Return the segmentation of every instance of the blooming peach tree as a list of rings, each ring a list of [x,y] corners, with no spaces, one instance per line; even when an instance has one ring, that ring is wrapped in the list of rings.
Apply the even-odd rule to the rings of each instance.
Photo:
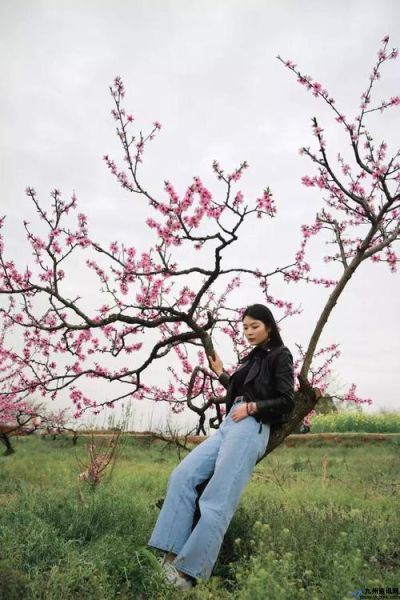
[[[231,292],[244,283],[260,293],[264,302],[273,307],[279,322],[302,312],[288,299],[275,297],[270,288],[277,277],[289,284],[303,281],[332,290],[314,326],[307,348],[297,345],[296,370],[296,406],[289,424],[273,430],[266,453],[272,450],[311,413],[319,397],[327,392],[332,362],[341,353],[337,344],[319,347],[321,333],[341,293],[358,267],[366,260],[386,263],[394,273],[398,259],[393,246],[399,238],[399,151],[389,160],[384,140],[376,146],[364,123],[367,113],[400,104],[397,96],[371,109],[371,91],[384,63],[397,57],[397,50],[388,51],[385,37],[355,121],[346,118],[321,84],[300,73],[293,62],[278,57],[304,87],[329,104],[349,138],[355,164],[346,163],[339,153],[334,167],[321,126],[315,116],[312,122],[319,149],[315,152],[305,146],[300,151],[312,160],[318,173],[301,179],[304,185],[317,188],[327,194],[312,223],[301,225],[302,243],[290,264],[264,269],[252,264],[246,268],[233,265],[231,248],[244,253],[240,240],[244,222],[254,220],[254,235],[272,227],[278,213],[272,191],[267,185],[256,199],[247,199],[239,184],[249,164],[244,160],[233,172],[226,172],[216,160],[211,164],[218,183],[217,193],[208,189],[197,175],[183,193],[178,193],[171,181],[165,181],[162,198],[145,188],[140,173],[146,147],[162,129],[157,120],[146,134],[136,129],[134,116],[124,107],[125,87],[119,76],[110,87],[113,104],[112,115],[123,151],[123,167],[108,154],[103,159],[118,183],[136,199],[133,208],[136,220],[144,200],[154,215],[143,219],[148,228],[149,245],[144,249],[115,240],[100,243],[89,234],[89,217],[79,212],[76,195],[64,200],[61,190],[53,189],[47,206],[32,186],[25,190],[46,233],[39,236],[26,220],[23,226],[33,254],[29,266],[20,266],[7,255],[3,240],[0,247],[0,292],[4,301],[0,309],[5,327],[0,349],[1,387],[0,412],[36,395],[51,399],[69,396],[77,420],[86,410],[98,415],[104,406],[146,398],[170,403],[176,413],[188,406],[200,415],[198,431],[204,431],[205,410],[217,411],[210,419],[210,425],[217,428],[224,414],[223,389],[208,367],[206,355],[214,352],[212,337],[227,335],[238,358],[247,350],[239,326],[243,310],[230,302]],[[332,235],[332,251],[323,261],[339,263],[341,271],[338,280],[315,275],[305,258],[308,240],[326,230]],[[83,278],[85,269],[98,280],[98,303],[90,308],[80,295],[78,278],[71,273],[71,258],[79,255]],[[162,387],[151,373],[152,368],[168,365],[170,381]],[[354,382],[342,399],[360,403],[372,400],[358,398]],[[180,266],[176,255],[183,250],[190,266]],[[87,382],[98,381],[95,395],[88,392]],[[176,368],[170,363],[174,354],[178,359]]]

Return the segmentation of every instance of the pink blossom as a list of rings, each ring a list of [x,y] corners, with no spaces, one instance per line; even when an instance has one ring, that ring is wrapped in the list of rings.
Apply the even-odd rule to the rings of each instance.
[[[316,96],[318,96],[318,93],[320,93],[322,88],[321,84],[317,82],[314,82],[312,86],[313,90],[313,94]]]
[[[287,67],[295,69],[294,68],[297,66],[289,59],[284,62],[284,63]]]
[[[303,176],[301,179],[301,181],[304,185],[308,187],[312,187],[315,185],[315,181],[311,178],[307,176]]]

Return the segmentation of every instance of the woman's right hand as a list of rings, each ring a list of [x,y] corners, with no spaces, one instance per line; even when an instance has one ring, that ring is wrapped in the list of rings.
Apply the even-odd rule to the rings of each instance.
[[[219,378],[223,370],[223,365],[222,361],[216,351],[214,351],[215,355],[215,359],[213,361],[213,359],[209,354],[208,357],[209,363],[211,368],[216,374]]]

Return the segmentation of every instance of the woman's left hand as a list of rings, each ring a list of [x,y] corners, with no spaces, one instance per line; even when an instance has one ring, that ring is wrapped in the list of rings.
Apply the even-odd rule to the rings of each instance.
[[[247,412],[247,407],[246,403],[243,403],[233,409],[232,410],[232,418],[235,422],[239,422],[240,421],[248,416],[249,416]]]

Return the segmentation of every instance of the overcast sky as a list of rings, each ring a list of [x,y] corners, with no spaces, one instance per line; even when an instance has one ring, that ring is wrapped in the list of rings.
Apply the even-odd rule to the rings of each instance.
[[[122,189],[107,171],[101,156],[107,152],[116,159],[122,157],[110,112],[113,103],[108,88],[117,74],[123,78],[126,89],[125,103],[135,117],[137,126],[147,133],[157,118],[163,127],[145,153],[142,174],[143,185],[155,194],[162,194],[164,179],[169,179],[182,194],[194,176],[200,176],[217,197],[221,188],[210,167],[215,158],[229,173],[245,159],[251,164],[238,186],[251,201],[269,184],[279,211],[276,219],[250,223],[243,232],[243,244],[230,254],[230,265],[257,265],[266,271],[291,262],[301,242],[300,225],[311,222],[324,203],[318,191],[302,186],[300,177],[316,173],[311,162],[297,151],[302,145],[314,145],[310,117],[318,115],[333,157],[339,150],[349,157],[347,138],[327,106],[300,86],[276,56],[293,59],[301,71],[317,80],[334,96],[343,113],[354,118],[384,34],[390,36],[389,48],[399,46],[400,3],[396,0],[282,1],[120,1],[2,1],[0,5],[0,33],[2,92],[0,99],[1,213],[7,215],[8,252],[23,266],[27,259],[22,219],[35,220],[23,189],[33,185],[44,202],[52,188],[59,187],[67,199],[75,190],[81,211],[87,214],[93,237],[106,243],[118,239],[146,250],[152,233],[141,225],[147,213],[145,203]],[[363,264],[353,277],[331,315],[319,344],[339,343],[343,355],[333,365],[337,390],[344,392],[353,381],[360,396],[374,399],[368,411],[383,409],[399,410],[398,374],[399,364],[399,274],[391,274],[387,265]],[[306,346],[330,290],[312,285],[286,285],[277,279],[270,292],[303,308],[302,314],[285,320],[280,333],[297,358],[296,343]],[[368,122],[378,144],[384,138],[391,154],[397,150],[400,128],[400,107],[372,115]],[[163,426],[166,416],[181,426],[195,422],[189,414],[174,417],[167,408],[143,402],[134,406],[136,429]],[[399,60],[387,62],[373,97],[377,101],[399,94]],[[316,276],[339,278],[339,266],[328,266],[320,259],[327,251],[323,236],[311,242],[308,259]],[[261,292],[245,285],[232,296],[232,305],[239,306],[262,301]],[[84,272],[77,268],[70,276],[71,286],[85,291]],[[234,357],[222,339],[215,342],[227,366]]]

